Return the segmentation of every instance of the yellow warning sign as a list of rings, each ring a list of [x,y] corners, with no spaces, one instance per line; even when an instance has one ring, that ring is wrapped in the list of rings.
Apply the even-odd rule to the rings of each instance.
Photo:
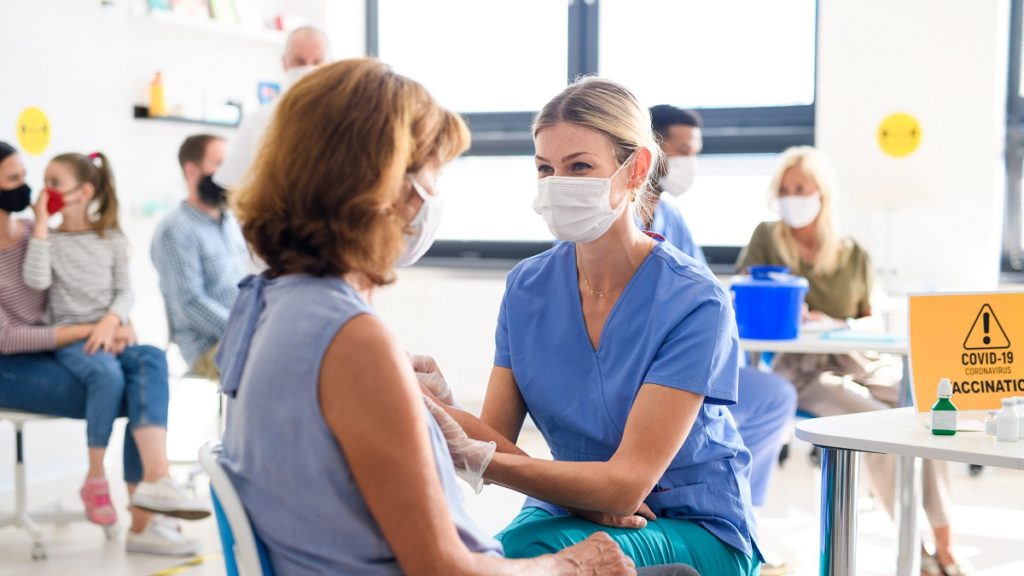
[[[1024,353],[1024,293],[1005,293],[979,294],[944,294],[910,295],[909,300],[909,322],[910,370],[917,412],[927,412],[937,399],[937,387],[941,378],[949,378],[953,384],[953,401],[959,410],[997,410],[1003,397],[1024,396],[1024,366],[1015,364],[1018,351]]]
[[[964,342],[964,349],[969,350],[998,349],[1008,348],[1010,343],[990,304],[984,304],[979,312]]]

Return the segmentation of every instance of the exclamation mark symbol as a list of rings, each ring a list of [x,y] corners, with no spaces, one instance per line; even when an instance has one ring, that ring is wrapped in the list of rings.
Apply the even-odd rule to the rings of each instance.
[[[983,338],[983,342],[986,346],[991,343],[991,338],[988,336],[990,327],[990,315],[988,312],[984,312],[982,317],[983,321],[983,328],[985,335]]]

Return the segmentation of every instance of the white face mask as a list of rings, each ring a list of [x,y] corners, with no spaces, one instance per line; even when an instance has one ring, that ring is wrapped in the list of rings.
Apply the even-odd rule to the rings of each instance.
[[[404,235],[405,245],[403,250],[396,262],[396,266],[401,267],[412,266],[427,252],[433,243],[439,226],[443,211],[443,204],[439,195],[431,195],[416,181],[409,175],[408,178],[414,189],[423,201],[419,210],[409,225],[413,232]]]
[[[779,210],[782,221],[791,228],[798,229],[806,227],[815,221],[821,211],[821,195],[819,191],[811,195],[794,195],[779,197]]]
[[[538,193],[533,204],[534,211],[543,217],[553,235],[559,240],[568,242],[588,243],[600,238],[611,226],[627,205],[627,193],[616,208],[610,208],[610,195],[612,178],[629,162],[628,158],[610,178],[574,177],[549,176],[538,180]]]
[[[289,68],[285,73],[285,90],[289,89],[300,81],[305,76],[316,69],[316,66],[309,65],[307,66],[302,66]]]
[[[689,190],[694,180],[697,170],[697,156],[672,156],[666,158],[667,166],[667,175],[660,180],[660,187],[666,192],[677,197]]]

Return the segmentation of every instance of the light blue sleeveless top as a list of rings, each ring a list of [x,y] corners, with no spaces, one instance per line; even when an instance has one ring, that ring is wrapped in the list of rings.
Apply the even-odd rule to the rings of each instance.
[[[350,285],[339,279],[295,275],[269,280],[253,275],[242,281],[217,358],[223,391],[229,395],[227,425],[223,441],[223,464],[237,489],[257,534],[267,545],[273,566],[278,574],[336,574],[401,575],[397,560],[371,515],[336,440],[323,417],[318,400],[318,381],[323,355],[339,330],[354,316],[374,313]],[[481,532],[462,508],[463,495],[456,479],[445,440],[434,420],[426,413],[439,478],[460,537],[471,551],[501,555],[501,544]]]

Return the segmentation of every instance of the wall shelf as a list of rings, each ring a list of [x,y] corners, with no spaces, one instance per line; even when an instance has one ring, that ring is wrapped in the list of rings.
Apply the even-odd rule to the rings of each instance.
[[[174,116],[159,116],[155,117],[149,116],[149,111],[148,107],[135,105],[133,111],[133,118],[141,120],[150,120],[163,122],[182,123],[231,128],[236,128],[240,122],[226,122],[206,120]]]
[[[138,19],[174,27],[198,31],[238,39],[283,46],[287,35],[282,31],[252,27],[213,20],[202,20],[187,18],[171,12],[157,11],[139,14]]]

